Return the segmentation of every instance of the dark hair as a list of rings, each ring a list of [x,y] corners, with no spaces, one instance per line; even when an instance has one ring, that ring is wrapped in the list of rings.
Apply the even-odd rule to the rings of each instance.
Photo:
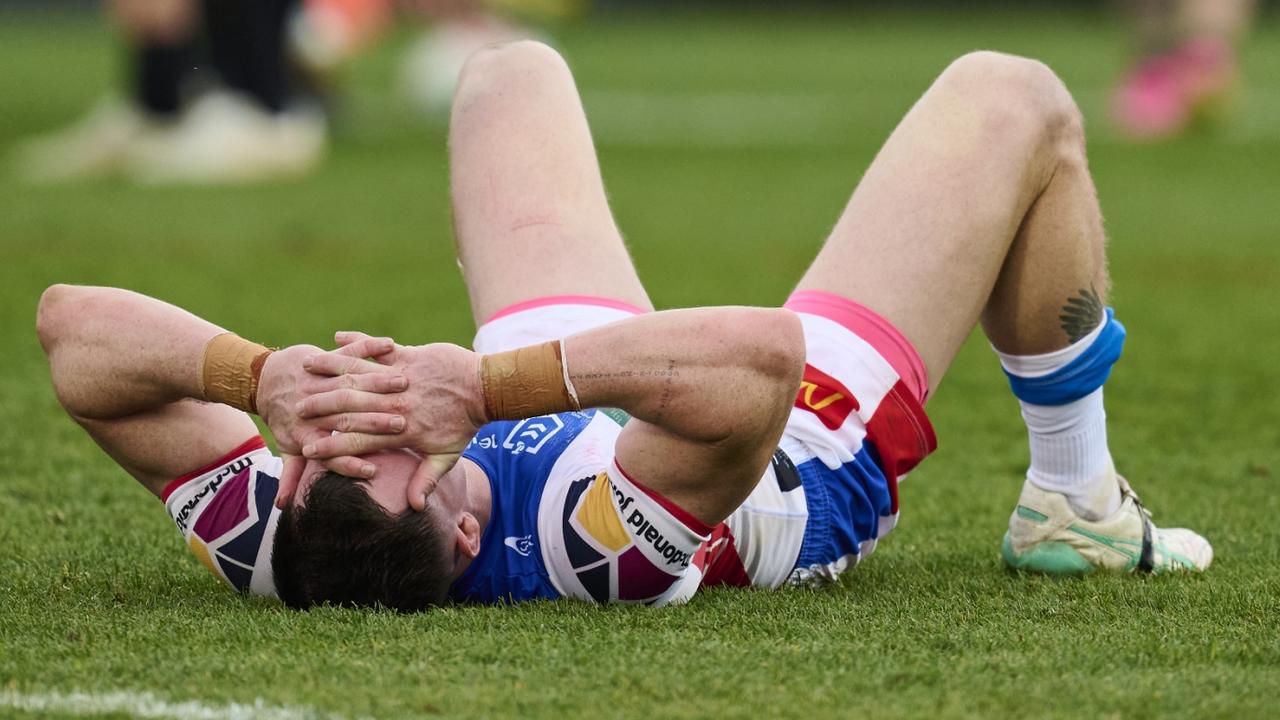
[[[408,509],[398,516],[390,514],[368,494],[362,480],[327,472],[309,488],[303,506],[283,509],[273,543],[272,568],[278,595],[289,606],[301,609],[324,603],[359,607],[380,606],[408,613],[442,604],[452,580],[442,546],[450,537],[428,513]]]

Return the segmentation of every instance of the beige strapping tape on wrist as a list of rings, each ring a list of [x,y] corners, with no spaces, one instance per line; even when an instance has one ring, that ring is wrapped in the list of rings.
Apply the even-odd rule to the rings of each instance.
[[[229,331],[212,337],[206,345],[202,359],[201,382],[201,395],[205,400],[223,403],[247,412],[257,413],[257,390],[262,369],[272,350],[264,346],[244,339]]]
[[[556,340],[519,349],[483,356],[481,360],[480,379],[486,412],[489,420],[511,420],[581,409],[575,393],[570,392],[567,377],[567,370],[562,359],[561,341]]]

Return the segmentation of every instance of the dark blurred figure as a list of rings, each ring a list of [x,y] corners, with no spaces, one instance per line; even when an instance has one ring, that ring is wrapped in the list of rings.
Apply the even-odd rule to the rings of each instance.
[[[1113,99],[1113,117],[1120,130],[1133,138],[1145,140],[1168,139],[1199,123],[1211,123],[1220,119],[1225,112],[1238,79],[1237,44],[1246,31],[1254,14],[1255,0],[1130,0],[1137,27],[1139,57],[1121,81]]]
[[[319,162],[325,146],[325,121],[317,106],[299,93],[287,51],[286,32],[299,0],[109,0],[109,14],[124,35],[131,57],[127,99],[104,98],[81,120],[65,129],[28,141],[18,149],[19,170],[30,180],[51,182],[82,180],[121,174],[143,182],[237,182],[306,172]]]

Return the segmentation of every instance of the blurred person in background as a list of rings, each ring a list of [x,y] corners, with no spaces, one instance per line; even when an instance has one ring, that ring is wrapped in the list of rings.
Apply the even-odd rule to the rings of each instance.
[[[1123,133],[1136,139],[1159,140],[1177,136],[1198,122],[1211,121],[1225,111],[1238,78],[1237,44],[1245,33],[1254,14],[1256,0],[1135,0],[1130,3],[1136,22],[1139,56],[1122,78],[1113,98],[1113,119]]]
[[[30,181],[47,182],[87,180],[122,174],[143,182],[241,182],[306,173],[320,162],[326,143],[326,121],[318,96],[340,65],[385,36],[399,4],[408,14],[428,20],[429,27],[407,52],[401,73],[401,90],[411,104],[428,116],[446,120],[460,68],[471,53],[487,45],[540,35],[527,25],[552,23],[582,14],[588,0],[374,0],[109,0],[108,13],[125,36],[131,57],[126,98],[105,97],[75,124],[23,143],[17,153],[19,171]]]
[[[64,129],[27,141],[18,150],[19,169],[29,180],[50,182],[83,180],[123,174],[144,182],[235,182],[302,173],[314,167],[323,155],[326,133],[324,117],[302,92],[286,53],[285,29],[298,0],[109,0],[108,13],[124,35],[130,52],[126,98],[103,98],[83,119]]]

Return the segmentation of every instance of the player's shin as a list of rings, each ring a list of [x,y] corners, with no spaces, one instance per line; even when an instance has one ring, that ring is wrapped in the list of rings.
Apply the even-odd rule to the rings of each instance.
[[[1047,354],[1022,356],[998,353],[1013,392],[1019,400],[1028,430],[1031,460],[1026,479],[1041,489],[1065,495],[1073,510],[1082,517],[1095,520],[1109,516],[1119,508],[1121,500],[1107,443],[1106,421],[1102,388],[1121,352],[1126,332],[1108,308],[1100,324],[1075,339],[1068,347]]]

